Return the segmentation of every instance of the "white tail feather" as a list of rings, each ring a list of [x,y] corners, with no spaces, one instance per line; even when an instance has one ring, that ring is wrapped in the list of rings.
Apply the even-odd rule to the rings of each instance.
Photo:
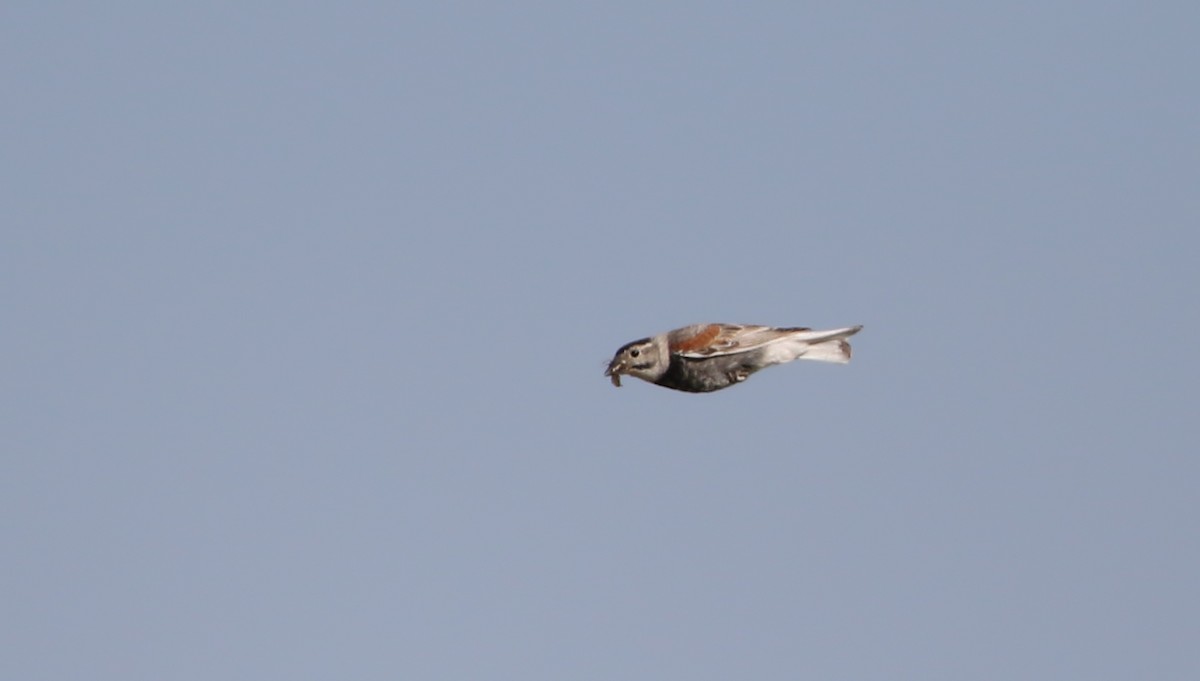
[[[844,340],[834,340],[807,346],[796,358],[810,360],[845,364],[851,360],[851,346]]]
[[[799,331],[777,341],[768,346],[768,361],[772,363],[784,363],[799,359],[845,364],[849,362],[852,354],[850,345],[845,339],[857,333],[862,327],[856,326],[826,331]]]

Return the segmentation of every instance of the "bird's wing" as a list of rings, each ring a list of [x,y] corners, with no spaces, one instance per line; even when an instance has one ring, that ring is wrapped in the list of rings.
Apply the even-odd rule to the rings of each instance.
[[[668,339],[670,352],[679,356],[697,359],[748,352],[801,331],[809,331],[803,328],[789,328],[783,329],[761,326],[726,324],[709,324],[683,328],[670,334]]]

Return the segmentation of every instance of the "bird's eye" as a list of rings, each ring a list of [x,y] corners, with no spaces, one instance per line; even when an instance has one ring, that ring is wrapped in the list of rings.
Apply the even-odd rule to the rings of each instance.
[[[639,356],[640,352],[638,349],[635,348],[630,350],[630,355],[635,358]]]

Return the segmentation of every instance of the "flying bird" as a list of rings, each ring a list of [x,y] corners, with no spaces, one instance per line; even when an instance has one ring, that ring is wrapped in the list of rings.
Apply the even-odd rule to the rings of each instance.
[[[729,324],[696,324],[627,343],[617,351],[605,372],[615,387],[621,387],[620,376],[629,375],[663,387],[689,392],[712,392],[744,381],[752,374],[766,367],[802,359],[836,363],[849,363],[852,349],[846,339],[860,331],[861,325],[825,331],[814,331],[808,328],[777,328],[765,326]]]

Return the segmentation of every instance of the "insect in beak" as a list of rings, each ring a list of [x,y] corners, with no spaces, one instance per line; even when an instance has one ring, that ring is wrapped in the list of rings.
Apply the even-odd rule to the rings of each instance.
[[[605,375],[610,377],[612,384],[616,387],[621,387],[620,376],[621,372],[624,367],[617,361],[614,360],[605,370]]]

